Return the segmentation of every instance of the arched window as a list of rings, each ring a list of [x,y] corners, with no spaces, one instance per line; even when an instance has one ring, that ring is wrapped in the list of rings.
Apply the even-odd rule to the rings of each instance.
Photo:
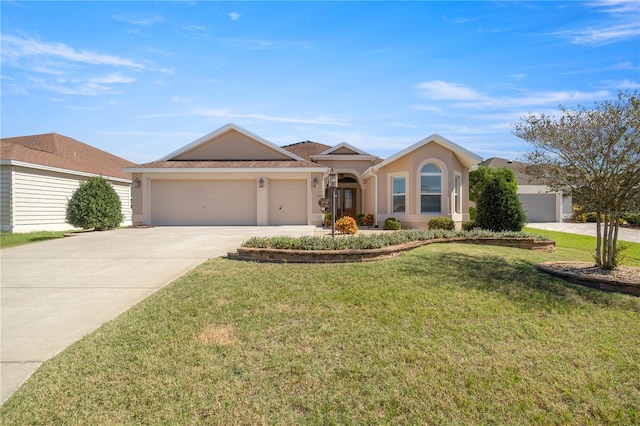
[[[440,213],[442,206],[441,200],[442,196],[442,173],[440,168],[436,164],[430,163],[424,166],[421,170],[420,180],[421,190],[421,213]]]

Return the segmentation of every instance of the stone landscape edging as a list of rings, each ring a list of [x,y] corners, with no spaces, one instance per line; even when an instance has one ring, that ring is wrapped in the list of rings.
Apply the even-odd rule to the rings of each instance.
[[[555,261],[551,262],[544,262],[536,265],[539,270],[577,284],[605,291],[622,293],[636,296],[640,296],[640,287],[635,283],[623,280],[618,280],[602,276],[594,277],[587,275],[582,275],[576,274],[566,271],[559,270],[553,267],[554,264],[561,264],[561,261]]]
[[[418,241],[375,249],[314,250],[295,250],[264,248],[256,248],[242,247],[238,248],[236,253],[228,253],[228,259],[263,262],[280,263],[349,263],[373,261],[393,257],[400,253],[430,244],[439,243],[458,243],[505,246],[531,250],[555,251],[555,242],[550,240],[536,240],[529,238],[488,238],[447,238]]]

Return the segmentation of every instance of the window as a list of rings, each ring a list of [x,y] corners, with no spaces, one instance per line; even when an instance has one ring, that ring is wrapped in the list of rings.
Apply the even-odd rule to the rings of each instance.
[[[405,183],[405,176],[396,176],[392,178],[392,213],[405,213],[405,200],[406,196]]]
[[[421,193],[421,213],[441,213],[442,180],[442,175],[441,170],[436,164],[426,164],[421,170]]]
[[[457,214],[461,214],[461,177],[457,172],[454,176],[454,213]]]

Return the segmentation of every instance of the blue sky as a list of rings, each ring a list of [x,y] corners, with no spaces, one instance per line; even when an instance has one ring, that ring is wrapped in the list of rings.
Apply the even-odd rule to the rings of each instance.
[[[611,0],[574,2],[190,2],[41,2],[1,1],[1,135],[5,137],[54,132],[66,135],[138,163],[153,161],[232,121],[280,146],[308,139],[330,145],[345,142],[385,158],[435,132],[484,157],[519,158],[530,146],[512,135],[512,124],[528,113],[556,113],[558,105],[588,105],[615,97],[619,90],[640,89],[640,2]]]

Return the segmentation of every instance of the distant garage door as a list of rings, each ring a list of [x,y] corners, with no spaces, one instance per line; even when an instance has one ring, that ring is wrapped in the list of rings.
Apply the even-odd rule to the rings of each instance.
[[[252,180],[228,180],[224,181],[202,180],[152,180],[151,185],[151,223],[155,225],[256,225],[257,221],[256,196],[256,182]]]
[[[307,180],[269,180],[269,225],[307,225]]]
[[[556,222],[556,194],[519,194],[520,201],[527,217],[527,221],[531,223],[550,222]]]

